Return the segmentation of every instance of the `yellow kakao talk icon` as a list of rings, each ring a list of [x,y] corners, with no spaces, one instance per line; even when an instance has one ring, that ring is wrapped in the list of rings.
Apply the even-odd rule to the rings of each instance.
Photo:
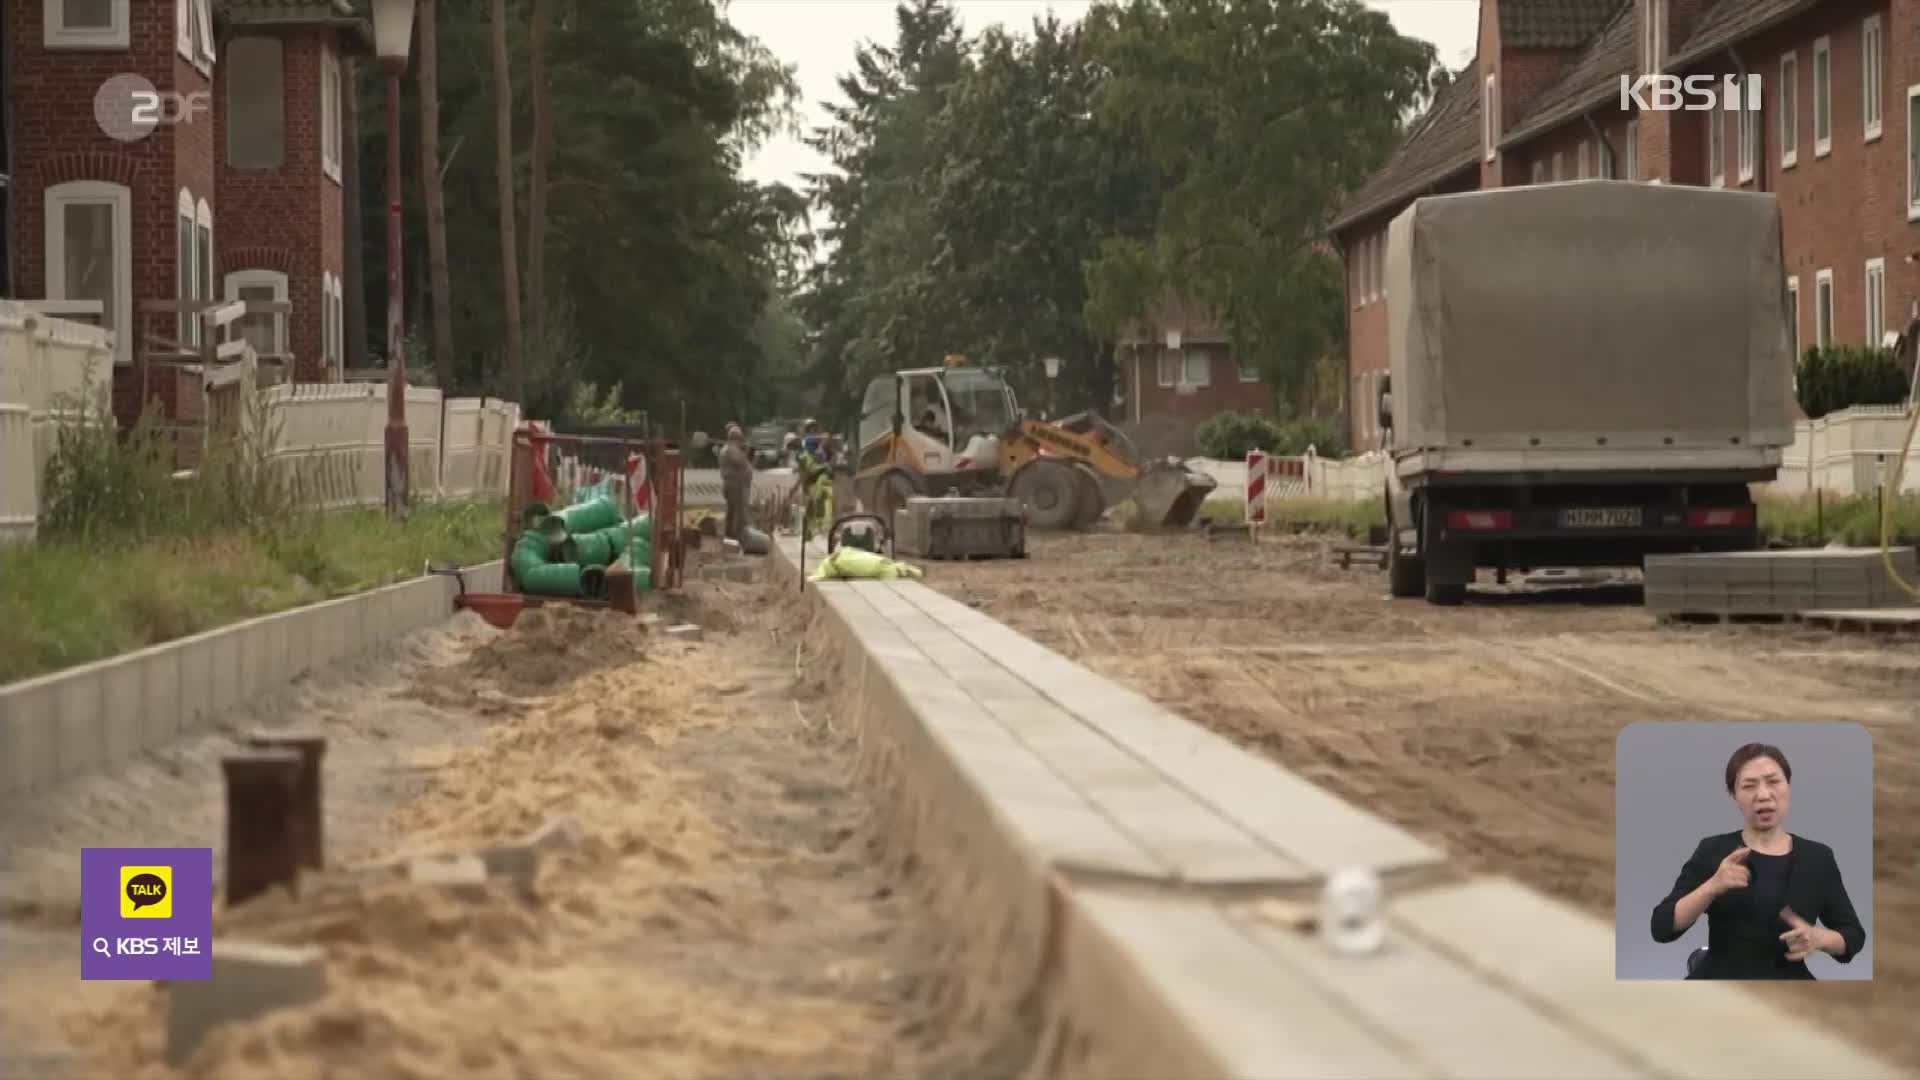
[[[172,918],[173,898],[173,869],[169,866],[129,866],[120,868],[120,914],[121,918],[168,919]]]

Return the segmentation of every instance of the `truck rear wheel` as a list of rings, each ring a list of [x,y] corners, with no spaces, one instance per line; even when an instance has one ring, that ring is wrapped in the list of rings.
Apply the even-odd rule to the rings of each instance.
[[[1421,597],[1426,590],[1425,569],[1424,564],[1418,557],[1402,553],[1397,535],[1390,528],[1388,539],[1388,575],[1390,596],[1401,599]]]

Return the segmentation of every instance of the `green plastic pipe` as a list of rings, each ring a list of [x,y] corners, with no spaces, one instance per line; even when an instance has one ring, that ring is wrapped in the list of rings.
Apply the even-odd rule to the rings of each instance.
[[[642,565],[633,570],[633,583],[636,593],[652,592],[651,566]]]
[[[602,495],[593,499],[581,502],[560,511],[555,516],[560,517],[567,533],[575,535],[594,532],[622,523],[624,517],[617,502],[610,495]]]
[[[586,570],[577,564],[565,563],[548,563],[532,568],[519,579],[521,591],[535,595],[554,596],[582,596]],[[601,581],[604,588],[604,576]]]
[[[528,572],[536,568],[547,565],[548,547],[545,540],[537,533],[527,533],[516,543],[509,560],[509,566],[516,582],[523,582],[527,577]]]
[[[636,536],[650,543],[653,538],[653,524],[650,512],[642,512],[626,523]]]
[[[562,546],[564,560],[585,567],[591,566],[604,567],[611,564],[617,556],[619,549],[614,546],[613,539],[605,532],[571,536]]]

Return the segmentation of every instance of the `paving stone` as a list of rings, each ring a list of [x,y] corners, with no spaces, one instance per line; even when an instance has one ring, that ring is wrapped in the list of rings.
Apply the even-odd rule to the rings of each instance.
[[[482,863],[487,878],[505,881],[521,896],[529,899],[534,898],[539,862],[539,849],[527,844],[490,846],[475,853]]]
[[[665,632],[668,637],[691,642],[698,642],[704,640],[704,628],[696,624],[689,623],[668,627]]]
[[[487,866],[477,855],[423,857],[413,860],[408,864],[407,877],[414,883],[439,887],[462,899],[480,899],[486,895],[488,879]]]
[[[582,831],[572,817],[561,815],[549,818],[526,838],[524,845],[539,851],[552,851],[576,847],[580,841]]]
[[[219,1024],[256,1018],[272,1011],[301,1005],[319,999],[326,991],[325,953],[318,946],[299,947],[217,940],[212,945],[213,979],[169,982],[166,1051],[168,1062],[177,1066],[189,1058],[208,1031]]]

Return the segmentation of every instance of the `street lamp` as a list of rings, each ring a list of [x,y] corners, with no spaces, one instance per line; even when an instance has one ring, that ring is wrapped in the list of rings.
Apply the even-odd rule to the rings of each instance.
[[[1055,382],[1062,362],[1059,356],[1050,355],[1043,358],[1044,369],[1049,383],[1049,402],[1048,419],[1052,419],[1054,414],[1057,410],[1055,399]]]
[[[388,216],[387,225],[387,310],[388,418],[385,433],[386,480],[386,510],[391,514],[403,514],[409,499],[409,440],[405,411],[407,385],[402,344],[403,338],[400,104],[402,76],[407,66],[415,17],[415,0],[370,0],[376,52],[386,71],[387,173]]]

